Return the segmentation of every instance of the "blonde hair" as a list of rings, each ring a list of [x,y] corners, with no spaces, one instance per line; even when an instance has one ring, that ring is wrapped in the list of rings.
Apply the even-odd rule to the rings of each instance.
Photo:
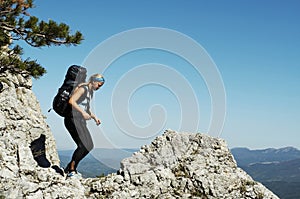
[[[96,80],[97,79],[101,79],[102,82],[105,82],[104,78],[102,74],[95,74],[90,77],[88,82],[91,82]]]
[[[103,75],[101,74],[95,74],[91,75],[88,81],[80,84],[76,87],[86,86],[90,83],[91,83],[97,79],[98,78],[103,79],[103,84],[105,82],[104,79]]]

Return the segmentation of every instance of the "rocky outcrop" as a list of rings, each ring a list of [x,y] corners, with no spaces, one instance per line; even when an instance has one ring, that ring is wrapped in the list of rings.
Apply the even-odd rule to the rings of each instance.
[[[49,170],[49,174],[55,172],[53,169],[44,169],[38,166],[37,162],[35,161],[30,147],[31,143],[42,135],[45,136],[46,157],[52,165],[59,165],[59,161],[54,138],[47,124],[46,124],[38,102],[34,94],[31,89],[32,85],[31,79],[20,74],[16,75],[13,75],[7,72],[2,72],[0,75],[0,81],[3,86],[0,92],[0,199],[2,194],[7,198],[19,198],[37,191],[39,186],[46,186],[48,184],[38,185],[40,179],[45,180],[45,170]]]
[[[31,89],[32,85],[32,82],[30,78],[25,78],[21,75],[12,75],[9,73],[0,73],[0,81],[3,85],[3,89],[0,93],[0,132],[1,136],[0,138],[1,146],[5,146],[6,150],[0,151],[1,157],[15,157],[24,155],[24,157],[19,157],[21,161],[30,162],[31,158],[27,151],[28,147],[32,141],[38,138],[43,133],[46,137],[46,147],[48,152],[47,157],[53,164],[58,164],[59,160],[53,135],[45,121],[38,102],[34,94]],[[18,149],[16,150],[12,150],[15,154],[9,154],[10,150],[8,149]]]
[[[87,179],[85,184],[90,186],[89,196],[96,198],[106,196],[113,198],[219,198],[251,198],[255,199],[262,198],[278,198],[261,184],[255,181],[241,169],[237,167],[235,160],[223,140],[214,138],[204,134],[194,133],[178,133],[174,131],[168,130],[163,135],[158,137],[149,146],[144,146],[130,158],[124,159],[121,163],[121,168],[118,175],[114,174],[108,176],[100,180],[91,179]]]
[[[56,150],[55,141],[49,128],[45,122],[36,98],[31,90],[31,80],[20,75],[12,75],[8,73],[0,73],[0,80],[4,86],[0,94],[0,198],[123,198],[247,198],[251,199],[268,198],[278,198],[275,195],[258,182],[253,181],[251,177],[238,167],[224,140],[213,138],[205,134],[195,133],[180,133],[168,130],[162,135],[157,137],[151,144],[143,146],[140,150],[122,161],[118,172],[101,178],[75,179],[67,179],[52,168],[36,162],[37,158],[32,151],[32,144],[39,139],[46,140],[45,145],[46,158],[51,165],[60,165]]]

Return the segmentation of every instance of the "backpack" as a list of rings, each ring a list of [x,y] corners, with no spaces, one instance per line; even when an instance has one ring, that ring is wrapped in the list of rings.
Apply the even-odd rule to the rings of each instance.
[[[54,98],[53,101],[52,105],[55,112],[59,115],[63,117],[65,117],[71,113],[72,109],[71,105],[68,103],[72,93],[75,88],[80,84],[85,82],[87,74],[86,76],[87,71],[84,67],[76,65],[73,65],[69,67],[65,76],[65,79],[62,85],[58,90],[58,92]]]

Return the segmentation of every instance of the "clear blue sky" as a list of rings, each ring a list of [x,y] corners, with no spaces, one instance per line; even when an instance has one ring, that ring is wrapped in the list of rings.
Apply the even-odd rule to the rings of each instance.
[[[45,20],[52,19],[58,22],[64,22],[71,26],[71,30],[80,30],[84,35],[85,39],[82,44],[76,47],[56,47],[37,49],[26,47],[24,57],[35,59],[47,69],[48,73],[40,79],[34,81],[33,89],[41,105],[42,110],[47,117],[47,121],[54,134],[59,149],[66,149],[74,147],[73,142],[63,126],[63,120],[53,112],[46,113],[51,106],[53,97],[63,80],[67,67],[72,64],[83,64],[93,49],[112,36],[131,29],[149,27],[160,27],[176,31],[189,37],[201,45],[211,57],[218,69],[224,84],[226,95],[226,116],[223,130],[220,137],[226,140],[230,148],[239,147],[259,148],[292,146],[300,148],[299,137],[300,123],[300,28],[299,24],[300,14],[299,10],[300,2],[295,0],[281,1],[276,0],[228,1],[176,1],[139,1],[135,0],[125,1],[104,1],[92,0],[87,2],[77,1],[54,1],[35,1],[36,8],[31,10],[31,14]],[[163,51],[150,49],[145,49],[124,55],[109,66],[104,72],[107,81],[105,86],[96,93],[94,101],[95,111],[102,121],[101,127],[95,127],[90,123],[96,147],[111,147],[105,140],[105,136],[114,147],[139,147],[150,142],[154,136],[169,128],[176,130],[180,128],[181,101],[184,94],[180,94],[179,98],[168,86],[159,85],[156,78],[153,83],[140,88],[133,94],[127,104],[131,118],[135,125],[146,127],[150,123],[149,110],[155,104],[161,105],[162,109],[155,107],[153,111],[159,111],[155,118],[161,118],[163,122],[160,131],[149,132],[139,137],[137,132],[133,132],[135,137],[125,135],[115,124],[115,117],[112,113],[112,109],[119,109],[118,104],[123,105],[123,99],[112,101],[111,97],[119,81],[133,70],[144,65],[155,63],[154,75],[163,79],[166,74],[162,72],[165,67],[178,72],[183,78],[178,77],[172,83],[178,85],[178,89],[185,90],[180,83],[186,80],[195,94],[198,107],[187,107],[191,110],[199,108],[199,118],[191,116],[188,120],[192,123],[195,119],[199,123],[196,132],[206,132],[208,128],[212,111],[209,93],[202,77],[196,73],[183,59],[171,53]],[[149,78],[145,72],[135,76],[133,71],[132,79],[145,78],[148,82]],[[99,54],[99,64],[104,59],[103,55]],[[104,67],[95,65],[93,70],[97,71],[98,67]]]

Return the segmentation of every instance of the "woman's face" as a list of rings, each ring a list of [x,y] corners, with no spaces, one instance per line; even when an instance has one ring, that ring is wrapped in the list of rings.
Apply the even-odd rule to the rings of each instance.
[[[97,90],[104,84],[104,82],[92,81],[92,89],[96,91]]]

